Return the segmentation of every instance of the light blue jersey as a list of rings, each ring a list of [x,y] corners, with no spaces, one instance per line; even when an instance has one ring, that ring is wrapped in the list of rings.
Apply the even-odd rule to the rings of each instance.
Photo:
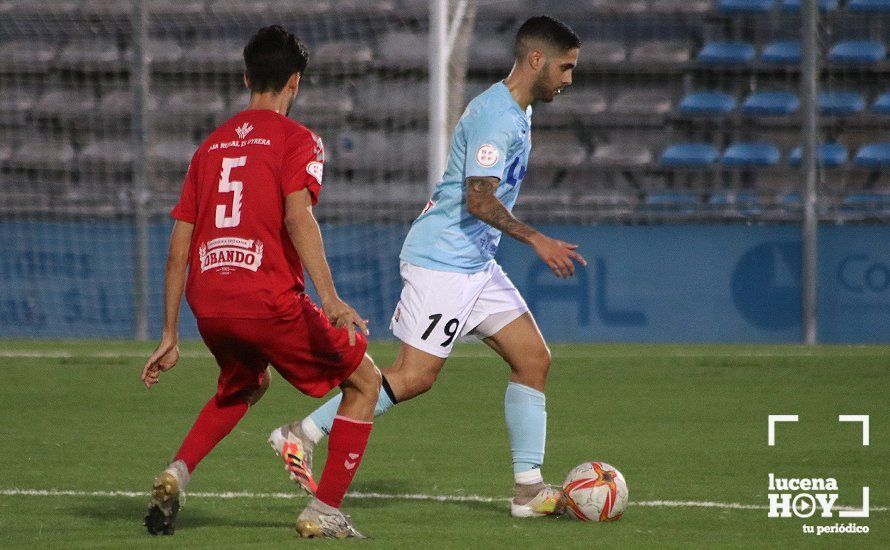
[[[470,102],[455,129],[445,172],[426,208],[414,222],[406,238],[400,256],[400,260],[425,268],[442,271],[472,273],[481,271],[492,261],[501,237],[501,232],[469,213],[466,207],[465,180],[470,177],[496,177],[501,180],[494,195],[512,212],[526,169],[531,148],[530,130],[531,118],[531,107],[523,111],[502,81],[489,88]]]

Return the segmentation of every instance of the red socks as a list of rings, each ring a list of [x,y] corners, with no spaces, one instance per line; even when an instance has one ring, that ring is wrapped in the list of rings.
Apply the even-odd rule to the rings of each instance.
[[[199,414],[192,427],[186,436],[173,461],[184,460],[190,474],[197,465],[238,423],[248,410],[248,403],[239,399],[227,405],[220,405],[215,394],[207,403]]]
[[[334,420],[330,434],[328,455],[316,495],[319,500],[332,507],[339,508],[343,498],[356,473],[364,452],[374,423],[354,420],[343,416],[337,415]]]

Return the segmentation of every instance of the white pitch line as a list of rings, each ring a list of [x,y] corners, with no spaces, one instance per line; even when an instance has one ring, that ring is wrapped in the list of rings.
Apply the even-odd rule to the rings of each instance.
[[[598,361],[604,360],[629,359],[644,357],[648,359],[693,359],[716,358],[795,358],[820,357],[824,354],[810,350],[789,349],[784,351],[768,352],[724,351],[719,350],[704,352],[675,352],[667,351],[659,353],[656,349],[634,352],[623,352],[569,351],[556,349],[553,353],[555,359],[586,359]],[[21,350],[23,351],[0,351],[0,358],[17,359],[147,359],[151,351],[142,352],[42,351]],[[480,347],[478,351],[460,350],[451,353],[450,357],[457,359],[468,359],[496,357],[495,353]],[[207,352],[182,351],[180,357],[190,359],[212,359],[212,355]],[[858,354],[857,357],[884,356],[884,351],[875,351],[874,354]]]
[[[347,497],[357,499],[406,500],[438,502],[479,502],[488,503],[509,502],[510,498],[479,496],[481,495],[434,495],[418,493],[399,493],[393,494],[373,492],[348,492]],[[90,491],[47,489],[0,489],[0,496],[88,497],[113,497],[146,498],[150,495],[146,492],[132,491]],[[769,506],[735,503],[728,503],[708,501],[688,501],[655,500],[651,501],[630,501],[631,506],[659,508],[685,507],[742,510],[767,510]],[[304,494],[292,493],[260,493],[235,491],[233,492],[190,492],[185,495],[189,498],[229,499],[273,499],[286,500],[306,498]],[[888,507],[870,507],[871,512],[886,512]],[[839,506],[836,510],[855,510],[858,508]]]

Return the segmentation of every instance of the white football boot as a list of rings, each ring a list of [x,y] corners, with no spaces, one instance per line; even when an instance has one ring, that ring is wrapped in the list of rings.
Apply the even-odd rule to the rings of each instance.
[[[314,443],[304,434],[300,423],[298,422],[274,429],[267,440],[277,454],[281,457],[291,480],[295,481],[300,487],[310,495],[314,495],[317,490],[317,484],[314,479],[312,472]]]
[[[333,538],[337,539],[350,538],[357,538],[362,539],[366,538],[353,525],[350,516],[345,515],[338,509],[330,506],[316,499],[312,499],[309,504],[301,513],[298,518],[295,526],[298,533],[302,538]]]
[[[529,485],[515,484],[514,489],[514,495],[511,505],[511,516],[519,518],[538,517],[561,514],[563,506],[563,494],[560,487],[542,483]]]

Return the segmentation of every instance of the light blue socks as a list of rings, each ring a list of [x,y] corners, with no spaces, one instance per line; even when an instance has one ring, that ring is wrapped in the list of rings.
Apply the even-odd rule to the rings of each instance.
[[[302,421],[301,426],[305,434],[317,444],[325,435],[329,435],[332,426],[342,399],[342,392],[330,399],[314,411]],[[391,393],[387,384],[385,388],[381,388],[375,408],[374,416],[377,417],[383,414],[397,403],[390,397]]]
[[[546,424],[545,395],[541,392],[521,384],[510,382],[506,388],[504,407],[511,448],[514,473],[516,483],[527,484],[538,483],[544,481],[539,471],[544,459],[546,435]]]

